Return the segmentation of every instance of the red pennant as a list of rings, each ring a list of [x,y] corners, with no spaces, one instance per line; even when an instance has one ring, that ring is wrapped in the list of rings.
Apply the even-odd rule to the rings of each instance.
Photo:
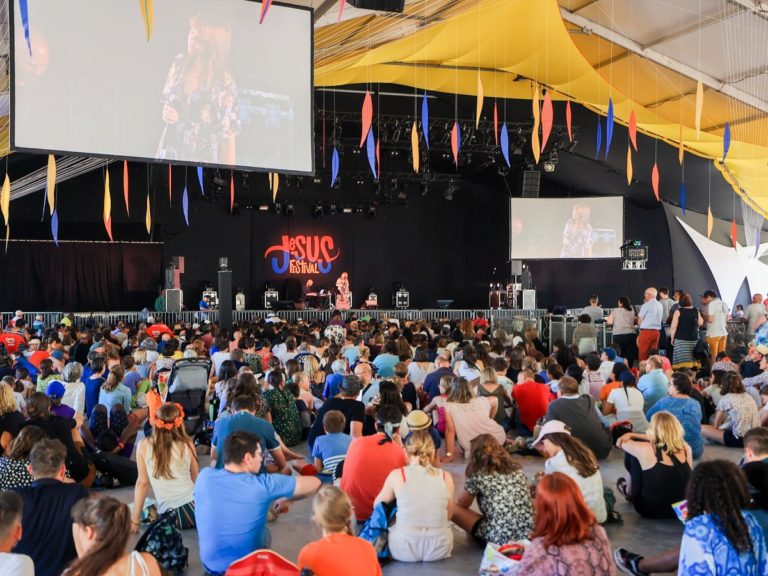
[[[731,238],[732,244],[734,248],[737,248],[737,244],[738,234],[737,226],[735,218],[732,220],[731,227]]]
[[[130,217],[129,196],[129,181],[128,168],[127,161],[124,160],[123,171],[123,177],[124,199],[127,213]]]
[[[235,195],[235,188],[233,172],[231,173],[230,190],[230,210],[232,213],[234,209]]]
[[[112,226],[111,216],[110,218],[104,220],[104,225],[108,235],[110,241],[113,241]]]
[[[542,125],[542,133],[541,152],[545,151],[544,150],[551,132],[553,121],[553,106],[549,90],[544,96],[544,100],[542,108],[542,117],[541,121]]]
[[[455,122],[452,129],[451,134],[451,145],[455,166],[458,167],[458,162],[459,142],[458,140],[459,134],[458,122]]]
[[[378,179],[381,179],[380,155],[380,139],[377,139],[376,143],[375,152],[376,157],[377,173]]]
[[[636,152],[638,148],[637,145],[637,125],[636,118],[634,110],[630,111],[629,128],[629,137],[633,147]]]
[[[342,17],[343,12],[345,3],[345,0],[339,0],[339,6],[337,20],[337,24],[339,23]]]
[[[364,144],[372,125],[373,111],[372,97],[369,91],[366,91],[362,108],[362,126],[361,137],[359,147],[362,148]]]
[[[571,103],[569,99],[566,104],[566,122],[567,130],[570,142],[573,142],[572,125],[572,120]]]
[[[494,130],[495,144],[498,145],[499,143],[499,139],[498,118],[498,109],[497,104],[498,103],[494,102]]]
[[[652,187],[657,201],[660,201],[659,188],[659,172],[657,163],[655,162],[652,169]]]
[[[172,205],[172,165],[169,164],[168,169],[168,189],[169,201],[169,205]]]

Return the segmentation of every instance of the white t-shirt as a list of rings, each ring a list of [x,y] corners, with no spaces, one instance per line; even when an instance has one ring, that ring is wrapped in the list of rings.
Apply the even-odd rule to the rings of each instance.
[[[221,365],[225,361],[231,359],[229,350],[225,351],[218,351],[214,353],[211,357],[214,367],[214,374],[218,375]]]
[[[762,303],[752,303],[746,308],[744,317],[747,321],[747,332],[754,335],[756,327],[755,326],[758,320],[766,316],[766,310]]]
[[[707,315],[713,317],[713,320],[707,324],[707,337],[712,338],[727,336],[727,318],[729,310],[727,305],[723,301],[718,298],[716,298],[709,303],[707,309]]]
[[[644,414],[644,396],[636,387],[626,387],[626,394],[624,387],[612,389],[607,398],[607,401],[615,406],[616,410],[616,421],[627,420],[631,422],[633,427],[633,432],[640,433],[647,432],[648,422]]]
[[[604,523],[607,517],[607,511],[605,503],[602,478],[599,470],[587,478],[582,477],[575,468],[568,462],[563,450],[545,462],[545,474],[551,474],[555,472],[560,472],[568,476],[576,482],[584,498],[585,503],[595,515],[598,523]]]
[[[35,576],[34,564],[32,560],[29,556],[21,554],[5,553],[0,553],[0,574],[18,576]]]

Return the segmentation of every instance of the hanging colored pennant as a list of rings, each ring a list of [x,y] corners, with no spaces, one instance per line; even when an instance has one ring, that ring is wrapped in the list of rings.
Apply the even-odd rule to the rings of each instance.
[[[124,198],[126,209],[128,216],[130,216],[129,191],[129,178],[127,161],[124,159],[123,168],[123,184]]]
[[[501,141],[500,146],[503,157],[508,167],[511,167],[509,156],[509,137],[506,123],[502,123],[500,139]]]
[[[538,85],[534,85],[534,93],[532,103],[532,109],[534,120],[531,139],[532,150],[536,165],[539,163],[541,150],[539,133],[540,123],[540,104],[539,89]]]
[[[54,242],[58,248],[59,245],[58,239],[59,229],[59,222],[57,210],[54,210],[51,221],[51,231]],[[7,251],[7,245],[6,248]]]
[[[708,206],[707,215],[707,237],[710,238],[712,233],[714,224],[714,220],[713,215],[711,210],[711,206]]]
[[[273,204],[276,200],[276,198],[279,188],[280,180],[279,173],[274,173],[273,176],[273,183],[272,190]]]
[[[637,124],[635,112],[633,109],[630,113],[629,124],[629,137],[633,147],[636,152],[638,150],[637,145]]]
[[[197,175],[202,195],[205,196],[205,192],[203,182],[203,167],[198,165],[197,170]]]
[[[339,156],[338,151],[336,147],[333,147],[332,158],[331,170],[332,174],[331,187],[334,186],[338,175],[339,167]]]
[[[723,141],[723,157],[722,162],[724,163],[726,159],[730,147],[731,139],[731,132],[730,123],[726,122],[724,130]]]
[[[695,105],[695,122],[696,136],[698,141],[700,134],[701,120],[703,109],[704,94],[703,83],[699,80],[697,83],[697,87]]]
[[[189,217],[188,210],[189,206],[188,191],[186,184],[183,191],[182,202],[182,209],[184,218],[187,226],[189,226]]]
[[[494,132],[495,144],[499,146],[499,136],[498,115],[498,109],[497,102],[494,102]]]
[[[569,142],[573,142],[572,123],[572,117],[571,102],[569,99],[566,104],[566,124],[569,140]]]
[[[337,20],[338,24],[341,20],[344,8],[345,2],[345,0],[339,0],[339,6]]]
[[[374,179],[378,179],[376,167],[375,142],[375,138],[372,129],[369,129],[366,141],[366,149],[368,161],[373,175]]]
[[[553,105],[549,91],[548,90],[544,97],[541,120],[542,128],[542,133],[541,152],[543,153],[552,130],[553,118]]]
[[[476,129],[479,128],[479,124],[482,112],[483,103],[484,99],[484,93],[482,81],[478,71],[477,80],[477,90],[476,113]]]
[[[682,123],[679,128],[679,133],[678,156],[678,160],[680,165],[682,166],[684,159],[684,153],[683,132],[683,128]]]
[[[683,215],[684,217],[686,213],[686,189],[685,182],[681,182],[680,191],[680,204]]]
[[[21,20],[23,27],[26,43],[28,47],[30,57],[32,57],[31,40],[30,35],[30,31],[28,11],[28,4],[27,0],[19,0],[20,14]]]
[[[153,0],[139,0],[140,8],[147,41],[149,41],[153,30],[154,20]]]
[[[41,220],[39,221],[43,222],[45,217],[46,210],[47,204],[47,195],[45,189],[43,192],[43,203],[42,207]]]
[[[652,170],[651,180],[652,184],[652,188],[657,201],[660,201],[659,186],[659,173],[658,166],[655,161]]]
[[[230,211],[232,212],[234,211],[235,195],[235,188],[234,177],[233,172],[231,172],[230,185]]]
[[[109,170],[107,169],[105,174],[104,189],[103,212],[103,220],[106,232],[111,242],[112,240],[113,242],[111,215],[111,196],[109,174]]]
[[[169,164],[168,169],[168,189],[169,205],[172,206],[172,165]]]
[[[424,140],[427,150],[429,150],[429,119],[428,100],[426,92],[425,92],[422,99],[422,131],[424,135]]]
[[[147,233],[151,236],[152,223],[151,214],[150,197],[148,192],[146,200],[146,207],[145,222]]]
[[[260,16],[259,23],[262,24],[270,7],[271,7],[272,0],[262,0]]]
[[[364,143],[365,143],[371,128],[373,116],[373,110],[372,97],[369,91],[366,91],[362,108],[361,117],[362,121],[361,128],[361,137],[359,146],[361,149]]]
[[[600,117],[598,115],[597,121],[596,144],[596,148],[595,157],[596,161],[599,158],[602,147],[602,125]]]
[[[377,172],[378,178],[381,178],[381,174],[380,153],[380,138],[376,140],[376,160]]]
[[[605,158],[607,161],[612,140],[614,127],[614,108],[612,98],[609,98],[608,110],[607,114],[606,125],[606,137]]]
[[[458,168],[460,145],[460,129],[459,125],[457,121],[455,121],[451,132],[451,147],[455,166]]]
[[[53,214],[55,207],[55,188],[57,176],[56,169],[56,161],[53,154],[48,155],[47,174],[46,193],[50,214]]]
[[[627,148],[626,171],[627,179],[627,185],[630,186],[632,185],[633,172],[632,153],[630,145],[628,145]]]
[[[9,241],[10,235],[10,226],[6,226],[5,248],[5,252],[7,255]]]
[[[6,173],[5,177],[4,182],[0,191],[0,210],[3,216],[5,225],[7,227],[9,223],[9,212],[11,188],[11,184],[10,179],[8,174]]]
[[[412,166],[415,173],[419,173],[419,166],[420,158],[418,142],[419,140],[417,126],[415,120],[412,126],[411,135],[412,157]]]
[[[731,238],[732,246],[737,249],[737,245],[738,235],[737,226],[735,218],[732,220],[731,227]]]

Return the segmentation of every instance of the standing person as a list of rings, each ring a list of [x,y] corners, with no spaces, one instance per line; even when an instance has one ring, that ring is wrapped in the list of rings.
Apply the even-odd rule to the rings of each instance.
[[[351,307],[351,298],[350,285],[347,272],[342,272],[336,283],[336,294],[335,305],[338,310],[349,310]]]
[[[484,546],[489,542],[500,544],[527,538],[534,526],[533,505],[527,479],[520,466],[512,458],[508,451],[489,434],[483,434],[473,439],[465,473],[466,482],[454,505],[451,521],[464,530],[479,544]],[[479,513],[471,509],[475,497],[478,501]]]
[[[622,352],[628,365],[631,366],[637,358],[637,338],[635,330],[635,312],[628,297],[623,296],[618,299],[618,307],[612,310],[606,320],[606,324],[613,325],[612,340],[612,344],[616,344]],[[615,361],[615,351],[613,351],[614,359]]]
[[[65,571],[66,576],[98,576],[102,575],[119,576],[161,576],[163,572],[154,556],[147,552],[125,552],[130,537],[129,510],[127,505],[111,497],[103,495],[93,495],[79,501],[72,510],[72,532],[78,557]]]
[[[34,564],[30,556],[11,552],[22,537],[22,514],[23,500],[17,493],[8,491],[9,492],[0,492],[0,573],[11,576],[34,576]]]
[[[320,486],[320,480],[314,477],[296,477],[277,474],[260,474],[263,456],[259,437],[246,431],[236,431],[229,436],[224,445],[224,469],[206,467],[197,478],[194,491],[195,511],[200,549],[200,559],[204,569],[212,575],[222,575],[232,562],[258,549],[271,547],[271,536],[267,527],[268,511],[275,501],[282,498],[299,499],[313,494]]]
[[[59,576],[70,560],[74,559],[76,555],[71,528],[71,510],[77,502],[88,495],[86,490],[81,485],[64,483],[66,470],[65,463],[67,452],[63,444],[57,440],[43,439],[36,444],[30,454],[30,467],[35,480],[32,485],[16,489],[24,501],[22,518],[23,536],[14,549],[18,553],[25,554],[31,557],[35,565],[35,575],[40,576]]]
[[[615,576],[615,568],[612,560],[610,544],[603,528],[598,524],[594,515],[587,506],[576,483],[563,473],[555,472],[542,478],[537,487],[535,504],[536,520],[531,543],[525,550],[518,568],[518,576],[536,576],[544,574],[556,574],[560,576]]]
[[[271,387],[262,394],[268,405],[272,424],[286,446],[290,447],[298,445],[302,438],[301,418],[292,393],[287,388],[284,375],[281,371],[273,370],[266,379]]]
[[[670,342],[673,347],[672,368],[678,370],[683,368],[692,369],[699,369],[699,364],[694,354],[694,350],[699,340],[699,330],[704,321],[698,309],[693,307],[691,295],[687,293],[683,293],[680,298],[677,309],[673,313],[669,333]]]
[[[582,314],[586,314],[590,316],[592,325],[598,322],[602,322],[604,319],[604,313],[603,309],[599,304],[599,300],[598,295],[594,294],[589,297],[589,305],[582,309]]]
[[[131,520],[133,533],[137,533],[140,525],[141,515],[148,489],[152,488],[160,515],[172,510],[179,529],[195,528],[194,501],[193,497],[194,485],[199,470],[196,452],[192,441],[186,432],[180,407],[176,404],[167,403],[161,406],[156,415],[152,435],[142,441],[137,449],[136,458],[138,469],[138,477],[134,492],[134,506]]]
[[[706,339],[710,349],[710,364],[714,364],[717,360],[717,355],[726,350],[727,334],[727,323],[729,312],[729,308],[717,295],[715,291],[711,290],[707,290],[702,294],[701,301],[705,308],[705,313],[707,322],[706,331]]]
[[[453,533],[449,522],[453,511],[454,482],[450,474],[431,465],[435,455],[435,446],[429,435],[414,434],[407,440],[405,448],[408,459],[408,465],[390,472],[374,503],[397,501],[397,521],[389,532],[388,543],[393,559],[405,562],[428,562],[441,560],[450,557],[453,547]]]
[[[323,485],[313,499],[313,521],[322,533],[322,539],[310,543],[304,546],[299,553],[297,564],[300,571],[309,570],[315,576],[357,576],[363,574],[374,576],[381,576],[381,567],[378,561],[376,551],[370,543],[355,536],[352,527],[353,509],[349,497],[339,488],[329,485]]]
[[[763,295],[758,293],[753,295],[751,303],[747,307],[744,313],[743,320],[746,324],[746,332],[747,342],[752,341],[758,328],[766,322],[766,309],[763,303]]]
[[[650,287],[644,291],[644,302],[640,309],[636,321],[639,327],[639,333],[637,339],[638,356],[640,361],[647,360],[650,354],[650,350],[657,350],[659,346],[660,331],[662,327],[663,315],[663,308],[656,298],[657,296],[657,289]]]

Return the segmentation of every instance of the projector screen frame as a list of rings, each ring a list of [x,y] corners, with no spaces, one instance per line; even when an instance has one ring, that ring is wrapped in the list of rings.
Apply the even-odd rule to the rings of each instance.
[[[567,197],[563,196],[551,197],[524,198],[520,196],[510,196],[508,205],[509,209],[508,226],[508,247],[509,263],[514,260],[542,262],[573,261],[598,261],[621,260],[621,250],[617,256],[582,258],[572,257],[553,257],[549,258],[537,257],[522,257],[512,254],[512,206],[513,200],[550,200],[575,201],[583,199],[593,200],[591,199],[622,198],[621,220],[622,228],[622,237],[619,246],[623,245],[626,240],[626,201],[627,197],[619,194],[615,195],[603,195],[595,194],[590,196]]]
[[[9,18],[9,73],[9,151],[46,155],[50,154],[100,158],[119,161],[123,160],[151,164],[195,167],[199,166],[214,169],[269,173],[274,172],[287,175],[306,176],[314,176],[316,172],[315,125],[314,46],[314,7],[275,1],[270,5],[309,12],[310,42],[309,72],[310,76],[310,119],[309,142],[311,157],[311,166],[310,171],[277,169],[261,166],[248,166],[186,161],[181,160],[175,161],[145,157],[128,156],[71,150],[47,149],[16,146],[16,93],[15,30],[16,0],[8,0]],[[238,0],[258,4],[262,4],[257,0]],[[268,15],[264,25],[268,25]]]

